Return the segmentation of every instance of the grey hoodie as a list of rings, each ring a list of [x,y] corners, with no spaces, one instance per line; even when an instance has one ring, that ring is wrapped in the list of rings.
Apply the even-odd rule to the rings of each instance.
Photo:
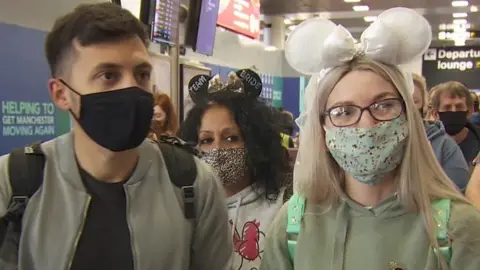
[[[458,145],[445,131],[441,122],[437,121],[424,121],[427,137],[430,142],[437,159],[447,175],[448,175],[460,190],[464,191],[467,185],[470,176],[469,169],[461,150]]]
[[[245,270],[258,269],[260,265],[260,261],[263,256],[264,242],[265,234],[275,216],[283,204],[284,189],[283,188],[275,201],[267,201],[264,188],[258,188],[255,184],[248,187],[236,194],[227,198],[227,202],[229,221],[232,231],[233,244],[235,254],[233,258],[232,270]]]

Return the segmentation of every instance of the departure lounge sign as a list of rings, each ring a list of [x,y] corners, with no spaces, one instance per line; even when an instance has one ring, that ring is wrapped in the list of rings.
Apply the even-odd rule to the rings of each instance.
[[[220,2],[219,13],[217,23],[220,26],[235,32],[246,36],[255,39],[259,39],[260,29],[260,0],[221,0]]]
[[[424,56],[424,64],[429,61],[436,61],[437,65],[436,66],[437,70],[455,70],[464,71],[469,70],[476,69],[480,68],[480,50],[473,48],[452,47],[454,48],[432,48],[428,49]]]
[[[451,81],[459,81],[465,84],[471,89],[480,89],[480,81],[477,79],[480,78],[480,50],[478,47],[468,46],[457,46],[453,47],[430,48],[423,56],[422,69],[422,75],[426,78],[428,87],[432,87],[440,83]]]
[[[154,21],[152,27],[152,41],[159,43],[164,43],[173,44],[176,42],[178,34],[179,11],[180,9],[180,0],[157,0],[156,5]]]

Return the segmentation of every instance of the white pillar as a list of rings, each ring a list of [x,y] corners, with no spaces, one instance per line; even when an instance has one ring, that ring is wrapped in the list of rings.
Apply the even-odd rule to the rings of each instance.
[[[264,28],[263,29],[263,40],[264,44],[268,46],[272,46],[271,28],[270,24],[265,24]]]
[[[271,45],[276,47],[281,50],[283,50],[284,49],[286,28],[284,21],[284,17],[282,16],[273,16],[275,17],[271,17],[271,28],[270,32],[271,36]]]

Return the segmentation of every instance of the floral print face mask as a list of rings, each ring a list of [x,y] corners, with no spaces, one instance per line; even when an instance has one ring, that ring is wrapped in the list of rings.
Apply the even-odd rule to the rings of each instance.
[[[385,175],[397,168],[403,159],[409,132],[406,117],[403,115],[398,118],[387,122],[382,122],[371,128],[350,128],[350,127],[326,129],[326,144],[332,156],[343,170],[357,180],[363,183],[371,185],[377,184],[383,180]]]

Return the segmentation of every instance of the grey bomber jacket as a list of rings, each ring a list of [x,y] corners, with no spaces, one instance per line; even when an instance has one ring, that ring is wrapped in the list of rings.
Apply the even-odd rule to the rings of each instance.
[[[171,182],[161,153],[156,144],[146,141],[138,148],[140,156],[136,169],[124,186],[127,199],[127,216],[132,242],[132,250],[134,258],[135,270],[220,270],[229,269],[233,250],[228,227],[228,218],[223,190],[209,167],[197,159],[197,178],[195,183],[196,197],[196,211],[197,221],[193,223],[185,219],[184,214],[176,195],[177,189]],[[90,200],[81,180],[73,149],[73,134],[69,133],[42,144],[42,148],[47,158],[44,174],[44,183],[30,200],[23,219],[23,228],[19,253],[19,270],[62,270],[70,268],[86,216]],[[12,193],[8,175],[8,155],[0,156],[0,216],[5,215]]]

